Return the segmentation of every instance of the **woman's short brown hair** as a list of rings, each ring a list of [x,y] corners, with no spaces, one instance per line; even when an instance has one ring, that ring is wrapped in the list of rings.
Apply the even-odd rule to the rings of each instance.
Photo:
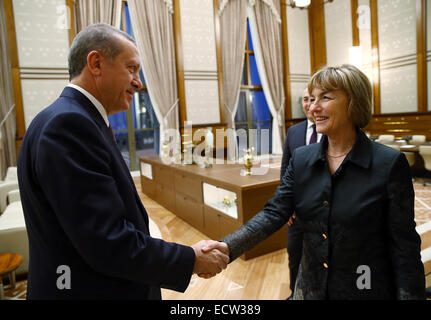
[[[355,66],[347,64],[344,64],[340,66],[330,67],[325,67],[315,73],[309,82],[308,86],[308,90],[311,96],[313,89],[317,88],[326,91],[340,90],[344,91],[349,98],[348,113],[353,123],[360,128],[364,128],[369,122],[371,118],[372,98],[372,86],[367,76]]]

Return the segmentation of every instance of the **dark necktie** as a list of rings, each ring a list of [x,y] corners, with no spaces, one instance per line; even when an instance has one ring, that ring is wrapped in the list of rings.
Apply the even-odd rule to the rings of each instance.
[[[310,138],[309,143],[310,144],[316,143],[317,141],[317,135],[316,126],[314,123],[312,126],[313,130],[313,132]]]

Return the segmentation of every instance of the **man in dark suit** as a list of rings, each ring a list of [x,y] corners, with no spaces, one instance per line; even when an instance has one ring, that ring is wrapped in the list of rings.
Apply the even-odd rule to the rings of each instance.
[[[292,126],[288,129],[283,152],[280,176],[280,180],[286,171],[292,154],[295,149],[299,147],[320,141],[322,135],[317,133],[313,117],[309,111],[310,105],[310,96],[307,89],[305,89],[302,96],[302,107],[307,119],[297,124]],[[294,223],[295,215],[294,215],[289,219],[288,224],[287,249],[289,259],[290,281],[290,288],[292,292],[291,296],[287,299],[292,299],[302,253],[303,233],[298,223]]]
[[[72,44],[69,56],[69,70],[71,82],[53,104],[38,114],[29,126],[21,146],[18,163],[19,184],[29,240],[30,256],[27,298],[32,299],[161,299],[161,287],[179,291],[186,290],[193,273],[214,275],[226,267],[229,258],[215,247],[223,251],[224,245],[218,242],[202,241],[190,247],[150,237],[148,215],[142,204],[128,169],[118,149],[108,122],[109,115],[128,109],[134,93],[142,86],[139,76],[140,57],[134,40],[119,30],[104,24],[91,25],[79,33]],[[205,247],[215,248],[208,253],[204,253]]]

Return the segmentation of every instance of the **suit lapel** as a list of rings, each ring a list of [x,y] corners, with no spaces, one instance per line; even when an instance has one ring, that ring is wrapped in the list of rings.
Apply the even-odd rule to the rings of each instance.
[[[135,198],[141,211],[142,215],[144,219],[149,233],[149,226],[148,215],[143,207],[142,202],[137,192],[134,182],[132,178],[129,170],[120,151],[119,152],[118,146],[112,135],[112,132],[106,124],[103,118],[99,112],[93,104],[87,97],[77,90],[71,87],[67,87],[62,91],[61,97],[68,97],[73,99],[77,101],[89,114],[94,120],[102,131],[102,134],[105,139],[110,147],[111,150],[118,163],[121,163],[124,175],[127,176],[131,187],[135,195]]]
[[[308,126],[308,120],[306,120],[302,122],[303,124],[301,139],[301,143],[303,143],[300,145],[307,145],[306,137]]]
[[[110,129],[105,124],[103,129],[102,129],[105,139],[109,141],[109,144],[114,155],[117,160],[117,162],[121,163],[122,168],[124,173],[128,178],[130,185],[133,190],[136,200],[143,216],[149,233],[149,226],[148,215],[143,207],[142,202],[138,194],[136,189],[135,184],[125,161],[121,153],[118,148],[118,146],[114,138]]]

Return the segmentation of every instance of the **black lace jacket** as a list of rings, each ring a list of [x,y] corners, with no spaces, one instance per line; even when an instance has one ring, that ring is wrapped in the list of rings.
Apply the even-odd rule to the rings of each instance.
[[[231,261],[252,248],[283,226],[294,211],[304,233],[303,253],[295,290],[295,299],[425,299],[425,281],[424,270],[420,255],[420,238],[415,229],[414,214],[414,192],[408,162],[402,153],[386,146],[371,141],[359,129],[356,143],[339,168],[331,177],[325,155],[328,144],[327,138],[323,139],[322,143],[301,147],[295,150],[289,165],[273,198],[268,201],[263,210],[236,231],[220,240],[227,243],[231,252]]]

